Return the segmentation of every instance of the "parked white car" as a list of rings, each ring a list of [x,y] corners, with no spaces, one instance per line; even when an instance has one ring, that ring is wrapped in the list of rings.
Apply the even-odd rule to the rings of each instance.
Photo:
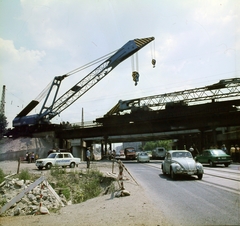
[[[137,162],[149,162],[150,160],[150,158],[147,152],[139,152],[137,155]]]
[[[44,168],[49,169],[51,169],[52,166],[60,166],[65,167],[70,166],[68,167],[73,168],[79,164],[80,164],[81,160],[80,158],[75,158],[71,153],[65,152],[57,153],[59,152],[55,152],[50,154],[49,154],[47,158],[39,159],[37,159],[35,165],[36,163],[37,168],[40,170]]]
[[[189,176],[193,175],[197,175],[198,179],[201,180],[204,172],[203,167],[201,163],[197,162],[193,159],[192,155],[189,151],[183,150],[171,150],[169,151],[168,151],[164,160],[162,164],[162,170],[163,174],[170,174],[172,179],[177,179],[175,178],[179,175],[189,175]]]

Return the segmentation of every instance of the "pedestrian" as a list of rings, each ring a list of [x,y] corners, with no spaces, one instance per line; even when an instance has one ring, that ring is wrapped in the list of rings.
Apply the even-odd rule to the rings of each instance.
[[[115,159],[116,155],[116,151],[114,150],[113,149],[112,155],[112,159]]]
[[[27,159],[28,163],[31,163],[31,152],[28,152],[28,158]]]
[[[87,168],[91,167],[90,166],[90,158],[91,154],[89,148],[87,148],[86,154]]]
[[[222,146],[222,149],[227,155],[228,153],[227,149],[224,143]]]
[[[112,152],[110,148],[108,151],[108,159],[111,160],[112,154]]]
[[[35,157],[35,155],[33,151],[31,154],[31,163],[34,163]]]
[[[194,152],[194,148],[191,146],[189,150],[191,153],[193,157],[195,157]]]
[[[230,152],[231,157],[233,161],[234,163],[235,161],[235,149],[234,145],[231,145]]]
[[[30,153],[26,152],[26,159],[25,159],[28,163],[29,159],[29,154]]]
[[[240,149],[238,145],[235,145],[235,156],[236,162],[240,162]]]

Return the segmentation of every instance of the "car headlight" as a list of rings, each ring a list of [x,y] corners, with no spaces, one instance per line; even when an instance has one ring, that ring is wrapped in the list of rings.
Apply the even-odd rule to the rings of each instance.
[[[197,163],[196,167],[198,170],[202,169],[202,165],[198,164]]]
[[[183,168],[179,165],[176,165],[176,169],[177,171],[181,171],[182,169]]]

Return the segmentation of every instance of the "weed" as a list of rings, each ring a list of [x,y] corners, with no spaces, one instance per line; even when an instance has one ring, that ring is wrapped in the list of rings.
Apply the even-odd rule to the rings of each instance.
[[[31,176],[28,170],[29,169],[25,169],[21,170],[21,171],[18,177],[19,177],[20,180],[24,180],[24,184],[26,181],[26,180],[30,180],[31,178]]]
[[[64,195],[67,200],[71,200],[74,204],[82,202],[95,197],[99,196],[104,189],[102,182],[104,177],[103,174],[99,170],[95,169],[91,169],[84,172],[82,170],[79,172],[69,171],[71,172],[66,172],[66,170],[64,170],[57,168],[53,168],[51,171],[51,177],[52,175],[53,179],[51,182],[52,186],[59,190],[59,193]],[[103,185],[109,186],[110,183],[111,185],[111,181],[108,181],[109,183]],[[56,182],[53,181],[56,180]]]
[[[64,168],[62,168],[58,166],[54,166],[52,167],[50,172],[52,176],[57,177],[61,177],[62,174],[66,174],[66,169]]]
[[[0,207],[5,205],[7,203],[7,199],[5,198],[1,199],[0,200]]]
[[[0,182],[1,184],[4,180],[5,175],[2,169],[0,167]]]
[[[61,191],[62,193],[65,197],[68,201],[71,197],[71,193],[69,188],[65,188]]]

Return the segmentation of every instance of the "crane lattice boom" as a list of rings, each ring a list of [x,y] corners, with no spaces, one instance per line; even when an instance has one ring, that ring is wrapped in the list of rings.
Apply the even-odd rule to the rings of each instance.
[[[120,113],[131,109],[134,107],[138,107],[140,108],[146,106],[154,110],[160,110],[165,109],[167,104],[174,104],[194,105],[202,103],[211,101],[211,102],[215,101],[230,100],[239,99],[240,95],[240,78],[233,78],[229,79],[220,80],[220,82],[215,84],[199,88],[163,94],[151,96],[122,101],[120,101],[105,115],[107,116],[116,114],[120,114]]]
[[[39,102],[38,100],[34,100],[27,105],[17,116],[13,121],[13,126],[25,126],[32,125],[49,123],[52,118],[59,114],[68,107],[72,104],[85,93],[89,90],[101,80],[119,64],[126,59],[138,51],[142,48],[149,43],[154,40],[154,37],[150,37],[148,38],[136,39],[128,41],[128,42],[91,72],[75,85],[60,97],[57,100],[57,94],[61,83],[64,78],[72,74],[74,71],[64,75],[55,77],[48,91],[47,96],[44,102],[39,114],[27,116],[27,114],[31,111],[37,106]],[[52,100],[49,100],[51,95],[53,96]]]

